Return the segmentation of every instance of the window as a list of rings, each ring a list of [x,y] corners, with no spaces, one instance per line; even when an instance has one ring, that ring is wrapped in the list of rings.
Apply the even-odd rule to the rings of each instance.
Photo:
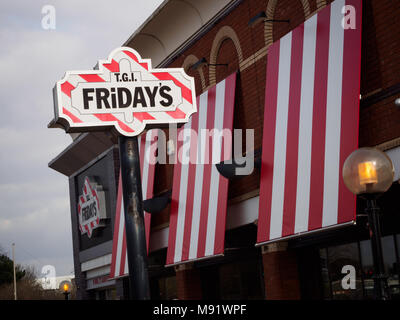
[[[395,239],[393,235],[382,237],[382,247],[385,267],[385,271],[388,278],[387,280],[390,291],[392,298],[400,298],[400,290],[399,279],[398,266],[395,248]]]
[[[322,282],[322,290],[325,299],[372,299],[374,295],[374,267],[372,249],[370,240],[363,240],[365,241],[355,242],[337,246],[332,246],[320,249],[320,266]],[[385,272],[388,277],[388,285],[392,299],[400,299],[400,283],[399,279],[400,275],[399,260],[399,239],[400,235],[389,235],[382,238],[382,249],[385,268]],[[342,273],[342,268],[346,265],[354,266],[356,273],[356,289],[343,289],[342,280],[346,275]]]
[[[328,269],[331,289],[332,299],[345,300],[352,299],[350,300],[358,299],[362,299],[363,293],[359,255],[358,247],[357,243],[352,243],[344,245],[328,247],[327,252]],[[355,289],[344,289],[342,283],[343,278],[348,274],[342,272],[344,266],[350,266],[355,268],[356,278]]]
[[[263,282],[261,278],[259,260],[249,260],[247,261],[243,261],[232,263],[224,264],[219,267],[220,298],[221,299],[233,300],[254,299],[264,299],[263,290]]]

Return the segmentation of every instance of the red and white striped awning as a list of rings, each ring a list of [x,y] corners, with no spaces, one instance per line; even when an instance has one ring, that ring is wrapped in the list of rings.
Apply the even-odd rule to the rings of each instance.
[[[110,278],[115,278],[129,275],[126,245],[125,222],[122,188],[121,172],[120,171],[118,186],[118,190],[116,208],[113,241],[113,245]],[[143,200],[149,199],[153,197],[153,192],[156,154],[157,146],[158,129],[153,129],[138,137],[138,141],[140,161]],[[151,215],[144,211],[147,251],[149,246],[151,219]]]
[[[175,165],[174,170],[167,257],[167,265],[176,264],[216,255],[223,253],[224,248],[226,212],[228,191],[228,180],[220,175],[214,164],[231,158],[232,139],[223,139],[220,133],[224,130],[231,136],[233,124],[235,86],[236,82],[236,72],[197,97],[198,112],[192,116],[189,122],[178,131],[178,155],[190,154],[190,162],[180,158]],[[205,129],[215,129],[219,131],[206,133]]]
[[[355,219],[355,196],[345,187],[342,177],[342,166],[347,156],[358,147],[358,134],[361,46],[361,0],[336,0],[275,43],[269,48],[267,72],[260,193],[257,243],[260,244],[312,231],[350,222]],[[355,29],[346,19],[355,22]]]

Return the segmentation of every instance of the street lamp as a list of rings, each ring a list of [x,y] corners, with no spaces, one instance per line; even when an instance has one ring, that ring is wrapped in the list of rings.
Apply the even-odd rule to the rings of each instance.
[[[61,282],[59,286],[60,291],[64,294],[65,298],[65,300],[69,300],[69,298],[68,297],[71,292],[71,289],[72,285],[70,281],[66,280],[65,280]]]
[[[386,300],[390,298],[388,291],[387,278],[385,274],[381,241],[380,215],[376,200],[379,196],[388,190],[392,184],[394,175],[394,170],[393,165],[389,157],[383,152],[374,148],[360,148],[349,155],[344,164],[342,173],[345,185],[354,194],[359,195],[367,201],[366,211],[368,215],[368,223],[372,247],[374,266],[374,273],[375,293],[377,298],[381,300]]]

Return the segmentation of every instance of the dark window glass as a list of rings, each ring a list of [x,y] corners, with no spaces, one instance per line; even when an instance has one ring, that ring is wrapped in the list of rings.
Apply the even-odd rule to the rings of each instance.
[[[220,288],[220,298],[229,300],[258,299],[264,299],[262,288],[263,284],[259,268],[258,262],[254,260],[240,262],[225,264],[220,266],[219,270]]]
[[[396,235],[397,247],[397,254],[399,258],[400,256],[400,235],[398,235],[400,234]]]
[[[172,277],[168,277],[160,278],[158,281],[160,293],[160,299],[163,300],[172,300],[177,298],[176,277],[174,276],[170,276]]]
[[[327,248],[320,249],[320,254],[321,274],[323,290],[323,295],[325,299],[330,299],[332,298],[331,291],[329,274],[328,265],[327,250]]]
[[[373,274],[373,260],[371,244],[370,240],[360,241],[360,246],[362,266],[362,275],[364,283],[364,292],[365,298],[372,298],[373,296],[374,285]]]
[[[397,271],[398,267],[395,249],[395,245],[394,241],[395,239],[393,235],[382,237],[382,246],[385,268],[385,272],[388,277],[387,281],[390,291],[392,298],[400,298],[399,275]]]
[[[350,244],[328,247],[328,267],[332,293],[332,299],[342,300],[355,299],[363,299],[363,288],[361,280],[361,270],[358,247],[357,243],[350,243]],[[354,268],[355,274],[355,289],[345,289],[343,286],[342,280],[349,274],[342,269],[346,266],[350,266]]]

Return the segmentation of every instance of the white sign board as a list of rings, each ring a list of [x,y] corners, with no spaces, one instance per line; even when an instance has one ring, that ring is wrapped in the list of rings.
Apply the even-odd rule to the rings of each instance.
[[[103,130],[107,127],[114,127],[119,134],[126,136],[137,136],[145,129],[146,125],[154,126],[172,123],[186,123],[190,116],[197,111],[194,79],[186,74],[182,68],[152,69],[150,59],[142,59],[136,51],[127,47],[122,47],[113,51],[107,61],[99,61],[95,70],[77,71],[68,71],[62,80],[58,81],[54,89],[54,99],[55,117],[53,126],[60,125],[68,132],[81,132],[95,130]]]

